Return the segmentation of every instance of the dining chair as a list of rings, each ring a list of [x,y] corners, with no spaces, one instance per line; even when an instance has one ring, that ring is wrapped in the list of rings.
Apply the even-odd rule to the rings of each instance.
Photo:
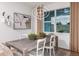
[[[29,52],[29,56],[44,56],[44,52],[45,42],[46,38],[42,39],[38,39],[37,42],[37,48],[32,50]]]
[[[3,43],[0,43],[0,56],[13,56],[13,54],[11,50]]]
[[[49,50],[50,54],[51,57],[51,49],[53,49],[53,53],[55,57],[55,48],[54,50],[55,44],[55,35],[51,35],[50,40],[49,38],[49,42],[46,42],[45,40],[45,49]]]

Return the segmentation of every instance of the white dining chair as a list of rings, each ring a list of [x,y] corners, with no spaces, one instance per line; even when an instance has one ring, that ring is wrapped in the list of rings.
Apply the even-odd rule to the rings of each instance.
[[[0,56],[13,56],[13,53],[12,52],[5,44],[1,43],[0,44]]]
[[[45,49],[49,50],[50,54],[51,57],[51,49],[53,49],[53,54],[55,57],[55,48],[54,50],[55,44],[55,35],[51,35],[50,39],[50,43],[49,41],[47,44],[45,40]]]
[[[42,39],[38,39],[37,42],[37,48],[32,50],[29,52],[29,56],[44,56],[44,52],[45,42],[46,38]]]

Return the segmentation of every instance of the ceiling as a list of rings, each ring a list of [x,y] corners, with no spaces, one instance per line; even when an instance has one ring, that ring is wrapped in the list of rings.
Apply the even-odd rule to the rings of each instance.
[[[20,5],[22,5],[27,6],[31,8],[35,7],[36,6],[41,4],[46,5],[51,4],[56,2],[0,2],[0,5],[8,5],[6,4],[11,5],[12,4],[13,5],[17,5],[15,4]]]
[[[51,4],[56,2],[24,2],[24,4],[26,4],[30,7],[32,8],[38,5],[43,4],[41,5],[46,5]]]

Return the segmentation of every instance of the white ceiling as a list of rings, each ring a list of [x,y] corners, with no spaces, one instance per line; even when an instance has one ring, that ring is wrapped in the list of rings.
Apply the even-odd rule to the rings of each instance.
[[[58,5],[62,6],[60,5],[67,4],[68,6],[69,2],[25,2],[22,4],[24,4],[30,7],[31,8],[33,8],[37,6],[37,5],[41,5],[41,3],[44,7],[44,5],[46,6],[50,5],[49,6],[52,4],[53,5],[59,4]],[[56,6],[54,6],[54,7],[55,7]]]
[[[54,2],[24,2],[25,5],[27,5],[31,8],[35,7],[35,6],[39,5],[43,4],[41,5],[46,5],[56,3]]]
[[[44,5],[55,4],[60,2],[0,2],[0,5],[8,5],[6,4],[11,5],[17,5],[22,6],[20,5],[27,6],[32,9],[33,8],[36,6],[41,4]],[[62,1],[62,3],[63,3],[63,2]]]
[[[31,6],[33,6],[41,4],[45,5],[54,3],[56,2],[27,2],[25,3]]]
[[[0,5],[4,5],[8,4],[12,5],[10,4],[14,5],[12,4],[16,5],[15,4],[27,6],[31,8],[35,7],[36,6],[41,4],[46,5],[51,4],[56,2],[0,2]]]

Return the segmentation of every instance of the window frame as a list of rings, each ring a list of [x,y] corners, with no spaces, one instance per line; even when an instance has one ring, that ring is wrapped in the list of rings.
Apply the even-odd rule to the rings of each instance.
[[[56,28],[57,29],[56,25],[57,27],[56,23],[57,13],[56,15],[57,10],[62,9],[69,8],[71,7],[63,7],[65,8],[60,8],[52,10],[53,12],[54,10],[54,15],[55,21],[54,28],[54,32],[52,32],[53,33],[59,33],[61,32],[57,32]],[[47,33],[51,33],[51,32],[50,32],[44,31],[45,30],[44,27],[45,26],[44,23],[47,22],[52,22],[50,21],[44,21],[44,18],[43,18],[43,32]],[[69,17],[71,16],[69,15],[68,15]],[[50,9],[49,11],[51,11]],[[64,31],[63,33],[65,33]],[[70,34],[70,31],[69,32]]]

